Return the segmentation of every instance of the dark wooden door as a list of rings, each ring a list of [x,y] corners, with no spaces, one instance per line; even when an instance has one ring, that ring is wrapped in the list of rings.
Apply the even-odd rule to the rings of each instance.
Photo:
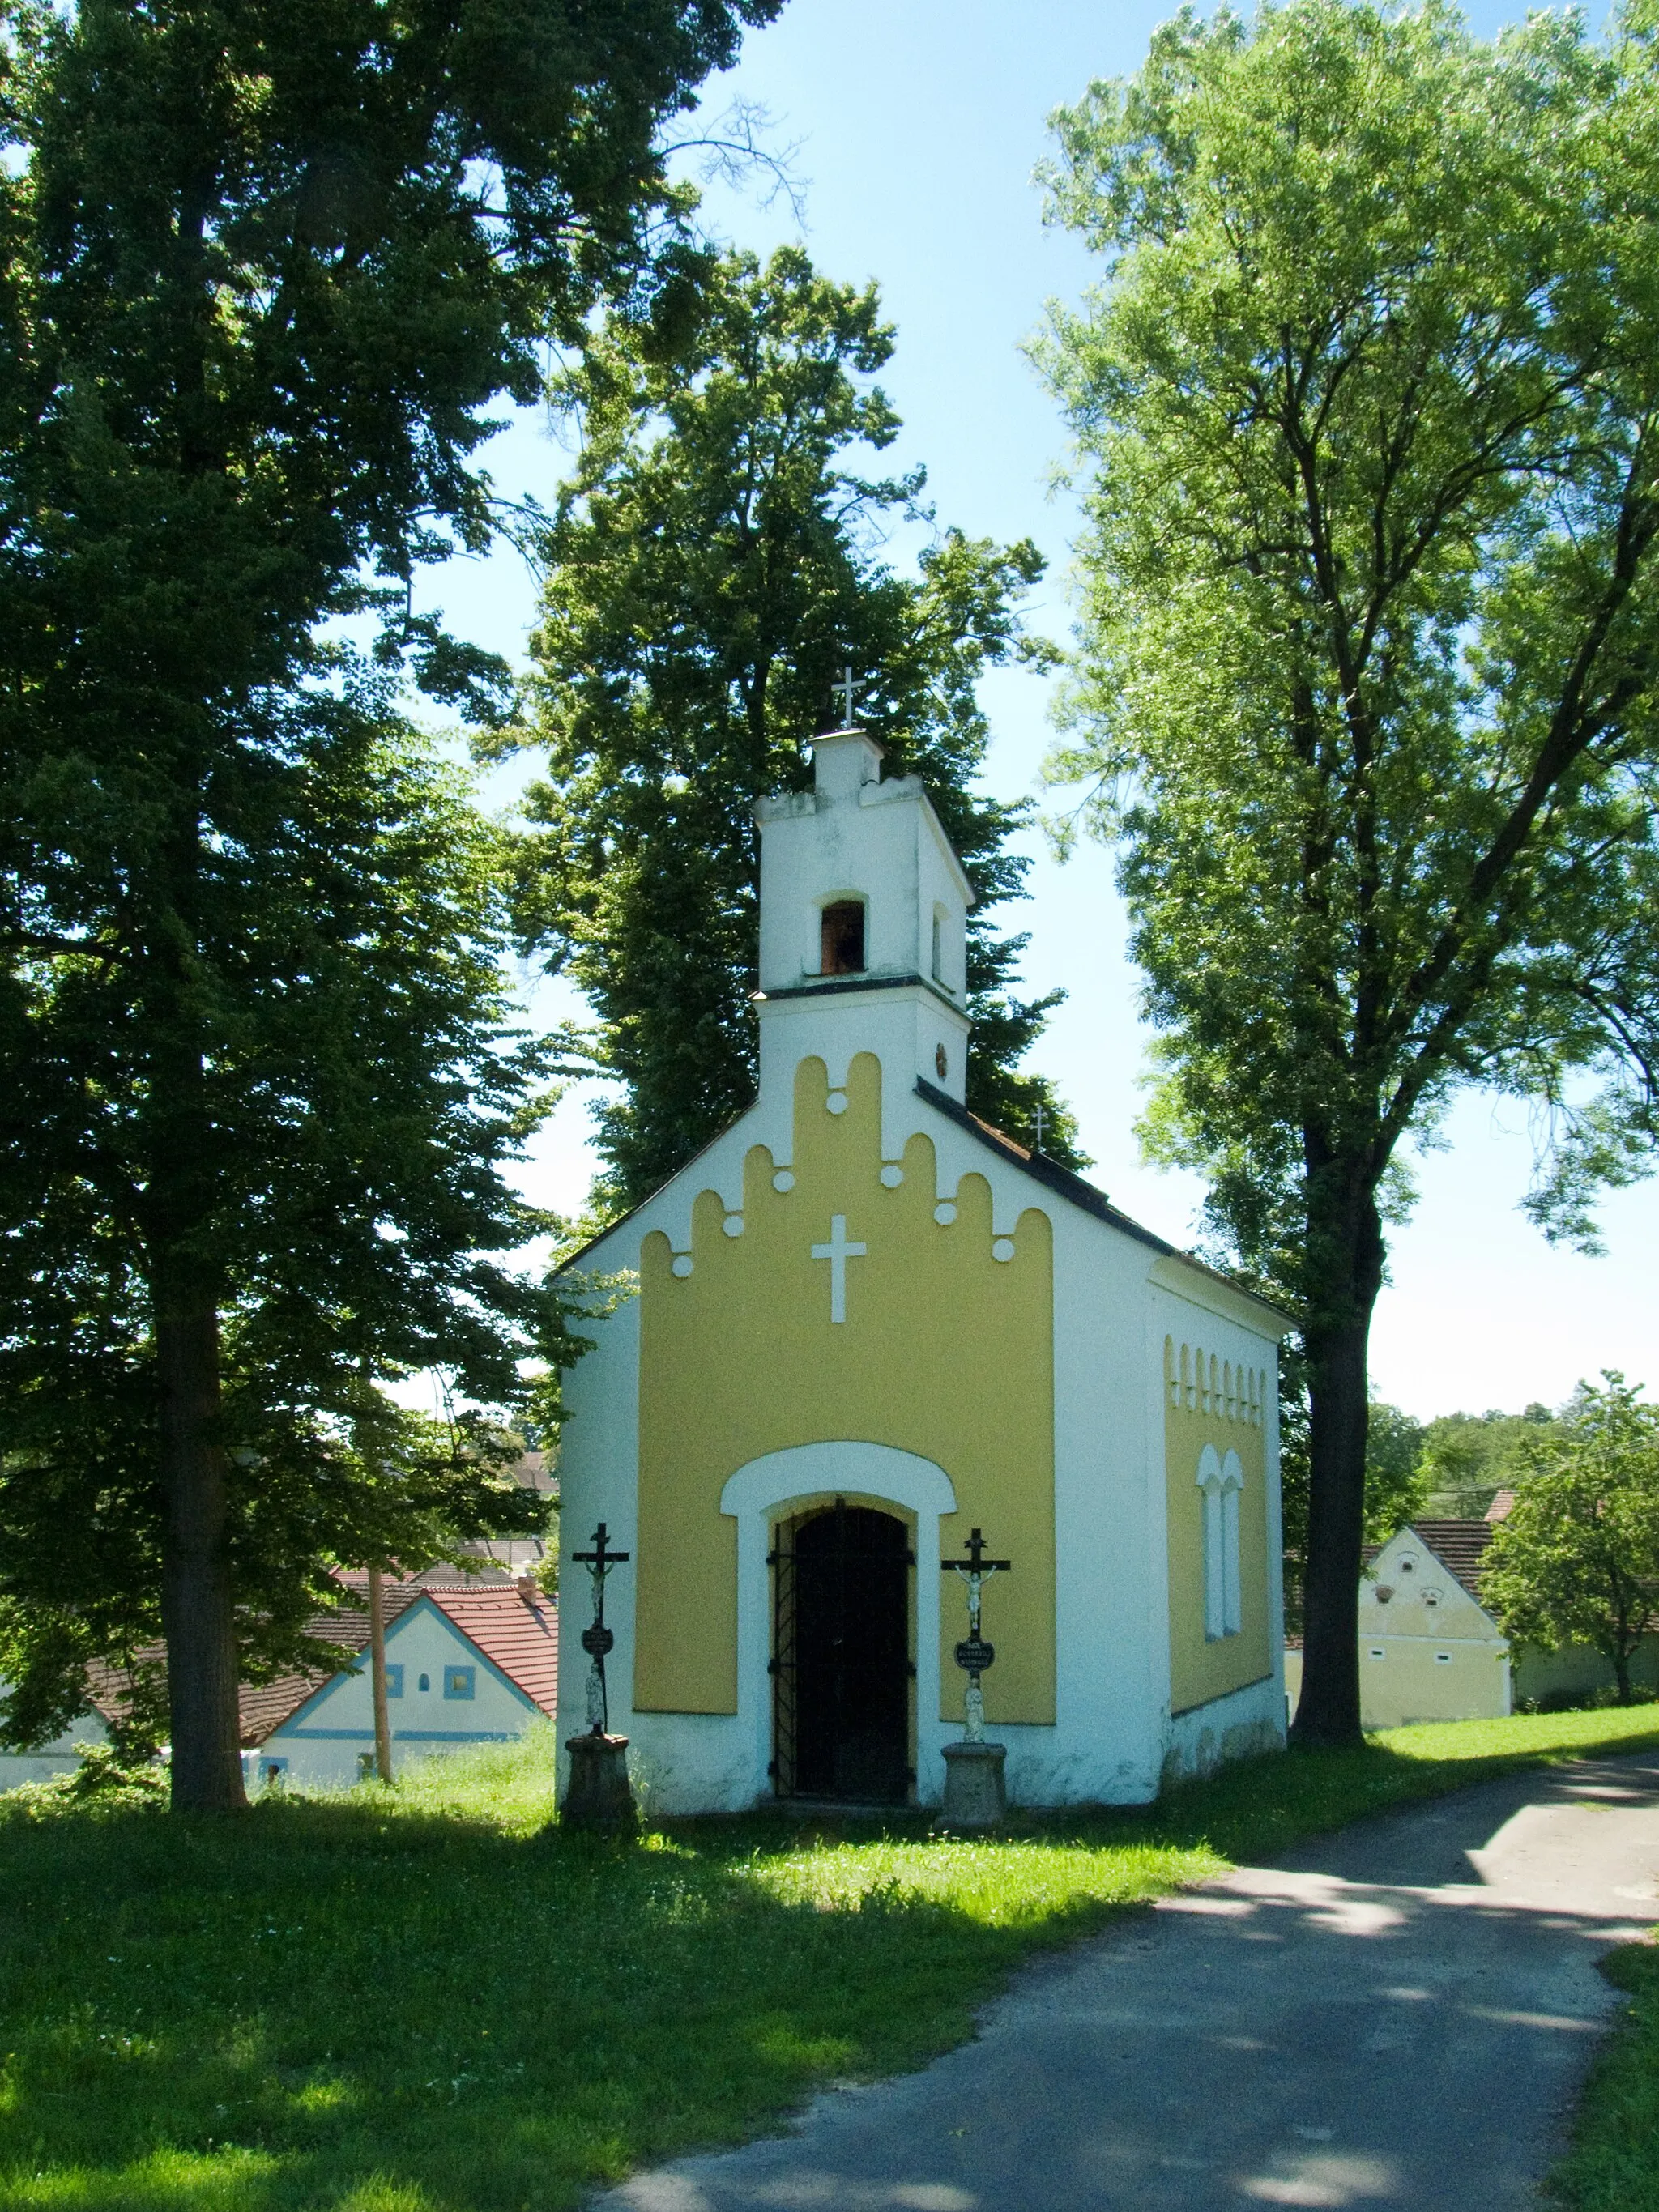
[[[909,1682],[908,1634],[910,1555],[907,1526],[891,1515],[839,1503],[780,1528],[773,1556],[776,1580],[776,1777],[780,1794],[855,1802],[902,1802],[908,1794]]]

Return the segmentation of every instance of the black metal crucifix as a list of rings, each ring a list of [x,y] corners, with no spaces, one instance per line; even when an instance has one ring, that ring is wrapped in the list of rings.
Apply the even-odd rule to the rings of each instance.
[[[1011,1571],[1012,1562],[1006,1559],[988,1559],[984,1557],[985,1543],[981,1529],[975,1526],[963,1546],[969,1555],[968,1565],[952,1559],[941,1560],[941,1571],[959,1574],[968,1586],[969,1638],[955,1645],[955,1661],[969,1676],[964,1698],[964,1741],[975,1743],[983,1740],[984,1710],[980,1677],[994,1662],[995,1649],[981,1636],[981,1585],[990,1574],[999,1571]]]
[[[604,1613],[605,1578],[611,1569],[629,1560],[630,1553],[609,1548],[607,1524],[601,1520],[595,1531],[592,1551],[572,1553],[573,1563],[587,1565],[593,1582],[594,1621],[581,1632],[580,1644],[592,1662],[587,1688],[588,1715],[592,1735],[608,1735],[608,1698],[605,1674],[605,1656],[614,1646],[614,1633],[605,1626]]]

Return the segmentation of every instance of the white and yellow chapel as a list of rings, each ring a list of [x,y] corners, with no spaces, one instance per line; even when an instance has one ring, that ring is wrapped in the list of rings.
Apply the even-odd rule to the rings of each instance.
[[[672,1180],[569,1263],[570,1273],[622,1284],[567,1382],[561,1515],[568,1556],[601,1523],[627,1560],[607,1581],[609,1720],[654,1812],[740,1811],[767,1799],[939,1803],[947,1746],[963,1734],[964,1566],[973,1531],[1000,1568],[983,1583],[985,1725],[1006,1750],[1008,1797],[1020,1804],[1146,1802],[1165,1780],[1281,1743],[1285,1731],[1275,1309],[1118,1212],[1091,1184],[983,1124],[965,1109],[967,881],[919,779],[881,776],[881,747],[854,728],[814,740],[814,788],[761,803],[760,1073],[754,1105]],[[585,1575],[566,1568],[560,1741],[587,1727]]]

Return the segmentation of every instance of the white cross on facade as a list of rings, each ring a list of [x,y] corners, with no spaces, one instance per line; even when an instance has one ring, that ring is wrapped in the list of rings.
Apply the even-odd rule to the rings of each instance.
[[[831,686],[831,700],[838,698],[842,701],[843,728],[849,729],[854,726],[854,684],[852,666],[849,663],[845,666],[842,682]]]
[[[832,1216],[830,1242],[812,1245],[810,1256],[816,1260],[828,1260],[830,1264],[830,1319],[833,1324],[845,1322],[846,1261],[848,1258],[866,1255],[867,1247],[861,1242],[848,1242],[846,1235],[846,1218],[839,1213]]]
[[[1039,1101],[1035,1109],[1036,1133],[1035,1150],[1040,1154],[1042,1151],[1044,1132],[1047,1118],[1042,1104]]]

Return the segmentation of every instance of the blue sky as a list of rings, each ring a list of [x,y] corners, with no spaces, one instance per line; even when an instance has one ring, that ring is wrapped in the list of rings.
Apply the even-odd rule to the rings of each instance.
[[[779,141],[800,141],[797,167],[806,182],[805,243],[825,273],[849,282],[875,277],[898,333],[897,356],[882,380],[906,423],[896,460],[925,463],[939,523],[1002,538],[1032,536],[1051,561],[1032,609],[1034,623],[1064,636],[1070,619],[1066,574],[1075,509],[1050,483],[1065,453],[1061,424],[1021,350],[1049,297],[1074,298],[1091,277],[1090,259],[1069,236],[1045,230],[1030,172],[1046,151],[1046,115],[1097,77],[1133,71],[1168,5],[1081,5],[1068,0],[790,0],[777,24],[750,37],[738,68],[708,89],[708,119],[738,97],[771,110]],[[1398,1235],[1372,1340],[1376,1389],[1419,1415],[1562,1400],[1578,1377],[1612,1365],[1659,1385],[1658,1185],[1616,1196],[1603,1209],[1609,1251],[1599,1260],[1550,1249],[1516,1210],[1532,1158],[1524,1107],[1471,1096],[1451,1115],[1446,1147],[1421,1162],[1415,1219]],[[1109,853],[1089,846],[1061,866],[1034,833],[1027,981],[1071,994],[1035,1057],[1077,1109],[1096,1180],[1126,1209],[1179,1243],[1192,1237],[1200,1191],[1190,1179],[1146,1169],[1133,1139],[1146,1044]],[[519,659],[533,616],[533,584],[505,549],[485,561],[452,562],[430,587],[457,630]],[[996,733],[987,781],[1005,798],[1032,790],[1050,733],[1045,681],[1013,672],[990,678],[984,694]],[[539,1139],[526,1182],[538,1201],[574,1210],[592,1172],[585,1100],[572,1095]],[[550,492],[567,457],[533,414],[497,440],[489,461],[501,489]],[[760,251],[799,234],[791,211],[714,188],[706,205],[716,229]],[[1474,28],[1488,33],[1516,11],[1489,6],[1469,10]],[[495,799],[511,803],[511,775],[495,780]],[[540,991],[538,1009],[559,1011],[558,994]]]

